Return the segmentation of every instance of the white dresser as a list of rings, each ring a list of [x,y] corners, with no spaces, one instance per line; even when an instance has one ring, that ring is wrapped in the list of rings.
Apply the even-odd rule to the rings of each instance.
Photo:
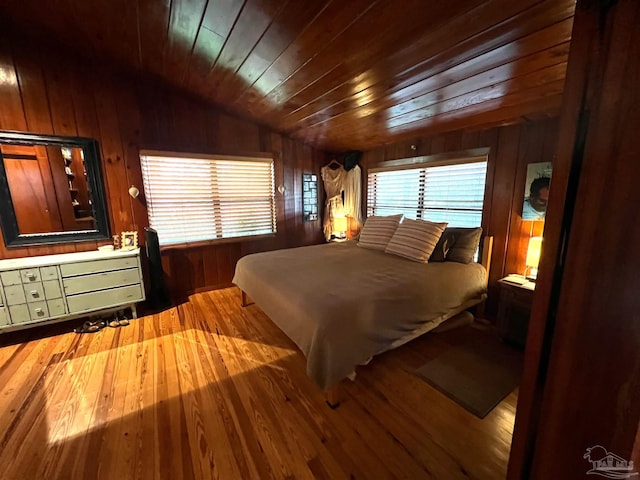
[[[145,292],[142,277],[139,249],[106,252],[96,251],[3,260],[0,260],[0,332],[12,330],[84,316],[102,311],[110,311],[130,307],[136,319],[136,303],[145,300]]]

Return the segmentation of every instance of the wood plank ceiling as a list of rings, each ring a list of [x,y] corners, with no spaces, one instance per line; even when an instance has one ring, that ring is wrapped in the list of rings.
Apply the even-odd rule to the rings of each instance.
[[[51,0],[7,0],[1,13],[20,28],[43,31],[86,55],[156,77],[243,116],[327,150],[369,149],[375,146],[427,133],[502,124],[557,114],[561,103],[575,0],[450,0],[443,2],[416,0]]]

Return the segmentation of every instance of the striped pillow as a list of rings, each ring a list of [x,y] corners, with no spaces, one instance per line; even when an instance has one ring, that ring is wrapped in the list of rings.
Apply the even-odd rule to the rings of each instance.
[[[361,247],[384,251],[397,229],[399,224],[403,218],[402,214],[388,216],[375,216],[367,218],[360,234],[359,241],[357,245]]]
[[[398,228],[388,244],[385,252],[401,256],[416,261],[426,263],[434,250],[439,239],[448,223],[434,223],[426,221],[418,220],[405,219]]]

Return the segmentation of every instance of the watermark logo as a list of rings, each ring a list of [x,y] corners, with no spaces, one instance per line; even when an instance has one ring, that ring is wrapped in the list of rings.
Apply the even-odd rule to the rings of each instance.
[[[634,470],[634,465],[633,461],[628,461],[613,453],[609,452],[602,446],[598,445],[586,449],[583,458],[592,464],[592,469],[587,471],[587,475],[598,475],[606,478],[615,479],[625,479],[638,476],[638,472]]]

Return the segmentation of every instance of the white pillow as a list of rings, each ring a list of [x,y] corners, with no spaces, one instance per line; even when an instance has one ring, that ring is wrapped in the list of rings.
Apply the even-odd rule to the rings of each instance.
[[[397,229],[386,247],[385,252],[401,256],[416,261],[426,263],[433,252],[441,236],[448,223],[434,223],[429,221],[405,219]]]
[[[375,216],[367,218],[360,234],[359,239],[358,246],[371,249],[384,251],[403,218],[402,214],[388,216]]]

